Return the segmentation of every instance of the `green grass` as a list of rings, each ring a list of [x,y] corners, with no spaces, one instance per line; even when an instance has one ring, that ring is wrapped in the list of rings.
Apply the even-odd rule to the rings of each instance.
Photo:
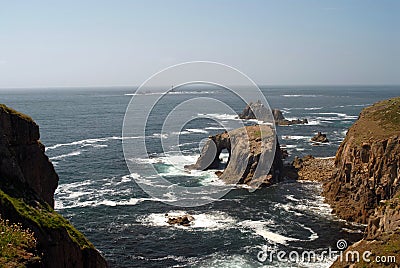
[[[0,267],[25,267],[28,262],[38,262],[41,258],[35,253],[36,245],[36,240],[33,233],[28,229],[23,229],[20,224],[11,224],[8,220],[0,219]]]
[[[19,112],[9,107],[4,104],[0,104],[0,109],[2,110],[6,113],[13,115],[15,115],[25,120],[30,122],[34,122],[32,118],[29,116],[25,114]]]
[[[400,97],[397,97],[378,102],[373,105],[362,110],[360,117],[350,129],[346,138],[353,137],[356,144],[361,146],[363,142],[369,142],[369,140],[383,140],[400,134]]]
[[[49,229],[54,229],[65,228],[68,234],[75,243],[79,245],[81,249],[88,248],[94,248],[94,246],[87,240],[83,234],[78,231],[64,218],[59,214],[52,209],[49,205],[36,203],[34,207],[25,203],[22,199],[12,197],[0,190],[0,205],[9,207],[12,206],[20,216],[33,223],[40,229],[44,232]]]

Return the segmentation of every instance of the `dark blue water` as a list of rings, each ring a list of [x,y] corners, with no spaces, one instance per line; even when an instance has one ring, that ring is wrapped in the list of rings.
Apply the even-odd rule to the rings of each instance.
[[[188,208],[173,207],[148,196],[135,183],[136,178],[146,182],[146,175],[139,172],[130,175],[123,155],[121,134],[124,115],[131,96],[126,93],[133,93],[134,88],[103,88],[103,89],[9,90],[0,91],[0,102],[31,115],[40,126],[41,140],[47,147],[47,153],[61,178],[55,195],[56,209],[82,231],[104,255],[113,267],[164,267],[173,266],[218,267],[257,267],[263,265],[289,267],[294,264],[282,263],[262,263],[257,260],[257,252],[269,245],[284,250],[312,250],[321,251],[330,247],[335,248],[337,239],[345,239],[350,242],[360,239],[362,227],[350,225],[330,215],[330,209],[319,195],[321,189],[319,184],[307,182],[284,182],[272,187],[251,193],[244,189],[235,189],[218,201],[200,207]],[[320,157],[333,156],[344,136],[346,130],[356,119],[362,108],[382,99],[400,95],[400,87],[270,87],[261,89],[272,107],[281,109],[287,118],[308,118],[309,124],[276,128],[280,143],[289,150],[291,157],[309,154]],[[181,102],[197,96],[208,96],[226,102],[238,112],[244,108],[242,102],[220,89],[205,92],[182,92],[160,102],[151,115],[146,133],[146,145],[153,158],[132,159],[140,170],[140,165],[150,161],[172,181],[199,184],[215,183],[215,175],[211,172],[190,176],[168,164],[168,159],[160,148],[159,132],[165,113]],[[195,161],[201,140],[222,131],[213,119],[225,121],[236,120],[234,114],[214,114],[205,107],[204,113],[210,115],[210,120],[201,119],[188,124],[179,136],[180,150]],[[195,218],[195,224],[191,227],[168,226],[164,213],[191,213]],[[326,132],[330,143],[318,146],[312,145],[308,140],[318,131]],[[331,262],[301,264],[301,267],[327,267]],[[147,101],[148,96],[135,96]]]

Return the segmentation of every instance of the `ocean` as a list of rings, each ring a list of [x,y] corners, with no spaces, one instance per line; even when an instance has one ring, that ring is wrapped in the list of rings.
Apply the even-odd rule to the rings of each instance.
[[[338,240],[343,239],[350,243],[361,239],[364,226],[350,224],[331,215],[330,208],[320,196],[321,187],[318,183],[287,181],[253,192],[240,188],[235,188],[219,200],[197,207],[176,207],[163,203],[161,199],[149,196],[136,184],[137,180],[145,184],[154,182],[141,171],[141,165],[152,163],[155,168],[172,182],[188,186],[211,185],[218,187],[218,180],[213,170],[188,175],[182,168],[171,165],[172,152],[163,152],[160,140],[163,136],[179,136],[179,150],[194,162],[199,153],[199,142],[224,130],[218,122],[237,122],[236,114],[216,113],[204,106],[203,115],[211,119],[201,119],[190,122],[175,133],[160,133],[166,114],[178,104],[195,97],[207,97],[217,99],[229,104],[237,114],[243,110],[245,104],[219,87],[203,89],[199,87],[181,88],[162,99],[152,111],[145,133],[146,144],[150,157],[144,156],[129,160],[137,168],[131,175],[125,162],[122,145],[122,127],[126,109],[132,97],[146,103],[158,93],[134,94],[135,88],[73,88],[0,90],[0,102],[29,115],[39,124],[42,143],[60,178],[55,195],[55,209],[75,225],[101,251],[112,267],[327,267],[333,262],[328,259],[305,263],[294,263],[276,260],[263,262],[257,257],[260,251],[270,248],[286,251],[315,251],[318,255],[329,248],[336,249]],[[260,87],[271,107],[280,109],[287,119],[307,118],[310,123],[303,125],[277,126],[278,141],[290,154],[289,161],[295,156],[313,155],[317,157],[332,157],[345,136],[347,130],[355,121],[363,108],[377,101],[400,95],[400,87],[390,86],[341,86],[313,87]],[[166,223],[165,213],[172,214],[188,213],[196,219],[191,227],[171,226]],[[308,140],[319,131],[326,133],[330,143],[315,146]]]

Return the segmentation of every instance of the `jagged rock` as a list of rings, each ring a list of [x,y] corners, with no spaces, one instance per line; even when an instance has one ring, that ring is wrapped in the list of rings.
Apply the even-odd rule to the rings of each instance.
[[[4,105],[0,105],[0,215],[14,223],[21,223],[23,227],[32,230],[37,241],[37,249],[41,255],[40,267],[107,267],[106,261],[88,240],[65,219],[53,210],[54,204],[54,192],[58,184],[58,177],[53,166],[44,152],[44,145],[39,142],[39,127],[30,117],[20,113]]]
[[[187,227],[191,225],[191,223],[195,220],[193,216],[189,215],[178,216],[174,217],[171,216],[171,217],[167,215],[168,217],[167,223],[171,225],[179,225]]]
[[[194,165],[186,166],[189,169],[201,169],[199,170],[213,169],[219,167],[220,162],[219,155],[222,150],[227,149],[229,153],[229,158],[224,172],[219,171],[218,176],[223,180],[229,183],[233,183],[246,184],[252,186],[258,185],[267,186],[280,180],[283,163],[281,151],[278,143],[275,144],[275,154],[272,159],[268,159],[267,155],[271,153],[274,145],[273,138],[274,132],[270,126],[264,125],[258,125],[254,126],[249,126],[237,129],[212,136],[206,143],[203,148],[200,156]],[[272,161],[272,168],[268,170],[261,168],[256,169],[259,165],[268,167],[271,163],[267,161]],[[263,133],[263,142],[264,146],[261,146],[261,130]]]
[[[322,143],[326,143],[329,142],[329,141],[326,136],[326,134],[322,134],[321,132],[318,132],[315,136],[311,138],[311,141],[316,142]]]
[[[332,171],[334,167],[334,158],[316,158],[311,155],[307,155],[302,158],[296,156],[291,165],[291,166],[297,173],[296,178],[300,180],[319,181],[323,181],[329,179],[332,175]]]
[[[257,119],[266,122],[272,122],[272,119],[268,110],[261,102],[259,99],[256,103],[251,102],[247,105],[246,106],[241,114],[239,114],[239,118],[244,119]],[[284,118],[282,111],[281,111],[277,109],[272,109],[271,112],[276,125],[280,125],[285,126],[297,124],[307,124],[309,120],[305,119],[300,119],[288,120]]]
[[[360,114],[359,118],[347,133],[346,137],[338,149],[335,159],[335,169],[333,173],[333,178],[324,184],[324,195],[333,208],[334,212],[344,219],[363,223],[367,223],[368,217],[374,213],[375,206],[376,208],[381,200],[390,200],[398,190],[400,183],[400,97],[389,100],[379,102],[370,107],[364,109]]]

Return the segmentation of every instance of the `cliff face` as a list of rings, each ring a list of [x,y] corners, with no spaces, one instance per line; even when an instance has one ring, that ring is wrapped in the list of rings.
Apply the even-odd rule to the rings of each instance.
[[[32,119],[11,109],[4,105],[0,105],[0,213],[2,218],[8,219],[12,222],[17,222],[22,224],[24,228],[28,228],[33,231],[37,241],[37,249],[42,255],[41,260],[36,266],[43,267],[107,267],[107,263],[101,255],[88,240],[65,219],[53,210],[54,204],[54,192],[58,184],[58,177],[53,166],[44,152],[44,147],[39,140],[39,127]]]
[[[336,261],[331,267],[399,267],[400,263],[400,97],[379,102],[361,112],[358,120],[349,130],[336,155],[334,172],[332,178],[326,181],[324,185],[324,195],[333,208],[335,213],[340,217],[347,220],[368,224],[364,238],[347,249],[344,254],[357,251],[361,254],[366,251],[372,252],[368,261],[362,260],[356,263]],[[395,256],[389,261],[379,262],[381,256]]]
[[[58,176],[55,171],[53,166],[44,153],[44,147],[39,140],[39,126],[30,118],[2,105],[0,108],[0,174],[2,186],[11,187],[17,183],[24,185],[36,195],[35,197],[46,202],[52,207],[54,207],[54,201],[53,194],[58,185]]]
[[[349,130],[345,139],[340,146],[337,152],[335,160],[335,168],[332,179],[327,181],[324,186],[324,195],[336,214],[344,219],[361,223],[367,223],[368,218],[373,212],[381,200],[387,200],[393,197],[399,188],[400,182],[400,98],[396,98],[389,100],[380,102],[372,106],[365,109],[361,112],[358,120]]]
[[[275,182],[279,181],[281,178],[283,164],[281,150],[277,142],[274,155],[270,160],[268,156],[274,147],[273,138],[274,133],[271,127],[264,125],[258,125],[256,126],[248,126],[212,136],[211,135],[202,150],[201,155],[195,164],[187,167],[188,168],[204,170],[216,168],[220,165],[220,161],[219,157],[222,150],[226,148],[229,153],[229,159],[223,172],[217,172],[220,178],[229,183],[233,183],[246,184],[250,186],[268,186]],[[266,168],[272,164],[270,171]]]

